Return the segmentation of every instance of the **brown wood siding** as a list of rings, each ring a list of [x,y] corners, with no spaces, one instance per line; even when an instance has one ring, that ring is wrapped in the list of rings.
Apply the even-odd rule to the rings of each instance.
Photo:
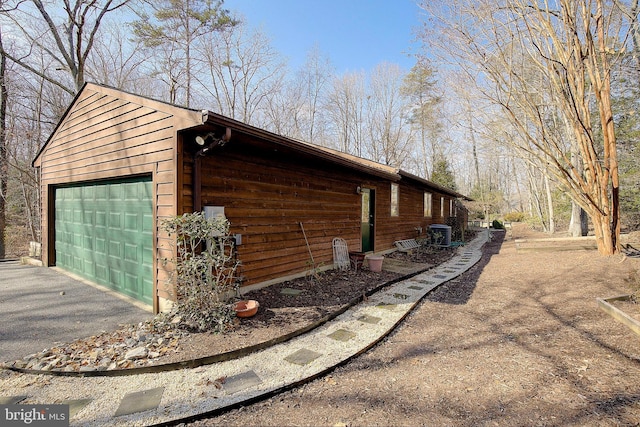
[[[238,247],[238,255],[243,264],[242,273],[246,280],[244,286],[308,270],[312,265],[302,229],[303,225],[316,266],[332,265],[332,238],[337,237],[345,238],[351,250],[360,250],[360,197],[355,191],[362,179],[355,173],[328,163],[315,163],[307,159],[296,158],[265,152],[250,153],[245,145],[234,146],[233,141],[226,147],[202,159],[202,205],[224,206],[226,215],[232,226],[231,232],[242,234],[242,245]],[[186,212],[193,208],[193,154],[185,157],[182,202]]]
[[[164,235],[158,228],[162,217],[176,215],[176,166],[175,151],[177,131],[185,127],[199,125],[200,114],[158,102],[94,85],[86,85],[34,163],[40,168],[43,208],[43,261],[47,266],[55,263],[53,241],[53,190],[57,185],[149,174],[153,178],[155,203],[154,208],[155,220],[154,247],[167,248],[168,244]],[[166,254],[166,249],[155,251],[154,268],[155,292],[161,293],[157,282],[165,277],[161,260]]]
[[[431,224],[433,219],[428,217],[424,217],[424,210],[423,208],[425,187],[417,186],[405,181],[399,181],[399,216],[393,217],[390,213],[390,184],[388,184],[386,189],[382,192],[384,199],[382,200],[378,199],[377,202],[380,214],[377,219],[377,224],[379,224],[378,243],[383,249],[387,249],[393,246],[393,242],[409,238],[414,238],[420,236],[415,228],[421,227],[423,231]]]
[[[357,186],[376,190],[375,252],[393,249],[395,240],[417,237],[416,226],[425,230],[434,220],[423,216],[423,196],[426,186],[409,181],[400,183],[400,217],[390,217],[390,180],[367,175],[322,161],[280,151],[259,149],[245,140],[236,141],[232,138],[231,142],[221,149],[217,148],[201,159],[201,175],[202,179],[201,198],[202,205],[224,206],[226,217],[231,221],[231,234],[242,234],[242,245],[238,247],[238,255],[243,264],[241,273],[245,279],[244,285],[251,285],[303,272],[313,267],[300,223],[303,225],[316,266],[329,266],[333,264],[332,243],[333,237],[341,237],[347,240],[349,251],[361,251],[361,196],[355,192]],[[194,148],[186,144],[182,172],[181,203],[185,213],[193,211]],[[439,200],[440,194],[433,192],[433,197]]]

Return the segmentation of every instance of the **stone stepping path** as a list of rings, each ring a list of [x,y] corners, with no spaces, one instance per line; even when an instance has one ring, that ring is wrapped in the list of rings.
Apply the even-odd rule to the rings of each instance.
[[[78,399],[76,400],[65,400],[60,403],[64,404],[69,405],[70,417],[72,418],[81,410],[86,406],[94,400],[92,399]]]
[[[0,405],[10,405],[17,404],[26,399],[29,396],[8,396],[4,397],[0,396]]]
[[[338,341],[346,342],[356,337],[356,333],[344,329],[340,329],[328,335],[331,338]]]
[[[258,375],[252,370],[230,377],[226,379],[223,387],[227,394],[233,394],[250,388],[258,385],[262,383],[262,381]]]
[[[119,406],[115,413],[115,417],[137,413],[156,409],[160,402],[164,391],[164,387],[158,387],[153,389],[130,393],[126,394],[121,401]]]
[[[456,277],[480,260],[482,246],[487,240],[488,232],[484,231],[464,248],[464,252],[436,268],[395,284],[371,296],[365,301],[349,309],[331,321],[307,333],[289,341],[237,359],[191,369],[116,377],[92,377],[36,376],[28,385],[12,386],[11,375],[0,379],[0,404],[56,404],[65,403],[70,405],[71,425],[115,426],[148,425],[170,422],[226,408],[247,401],[269,396],[289,386],[320,375],[369,348],[389,333],[422,299],[425,295],[439,285]],[[20,395],[4,396],[10,390],[20,390]],[[288,292],[300,290],[282,289]]]

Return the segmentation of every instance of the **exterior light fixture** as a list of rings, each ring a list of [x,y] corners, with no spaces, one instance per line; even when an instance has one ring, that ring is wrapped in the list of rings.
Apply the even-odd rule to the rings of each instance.
[[[196,136],[195,141],[199,146],[204,146],[206,143],[208,139],[214,140],[215,136],[213,133],[207,133],[209,134],[203,136],[201,135]]]

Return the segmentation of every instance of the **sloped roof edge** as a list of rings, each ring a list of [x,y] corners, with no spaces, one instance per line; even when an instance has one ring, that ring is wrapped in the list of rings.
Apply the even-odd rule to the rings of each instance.
[[[36,155],[31,163],[32,167],[35,167],[36,162],[58,130],[77,102],[79,98],[88,86],[93,86],[99,89],[121,93],[138,99],[160,104],[193,114],[198,115],[202,112],[200,110],[188,108],[174,104],[126,91],[102,84],[90,82],[85,82],[69,104],[49,136]]]
[[[399,181],[401,179],[397,169],[392,167],[322,146],[280,135],[247,124],[210,111],[203,111],[203,124],[207,124],[230,127],[238,131],[270,142],[274,144],[310,154],[347,167],[395,181]]]

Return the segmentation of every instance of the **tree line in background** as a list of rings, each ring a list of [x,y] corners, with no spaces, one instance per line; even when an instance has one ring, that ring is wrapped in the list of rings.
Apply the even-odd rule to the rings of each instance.
[[[421,4],[431,18],[423,34],[423,41],[434,52],[438,52],[451,68],[456,70],[465,88],[465,97],[471,101],[468,123],[472,141],[480,138],[495,147],[493,158],[505,165],[505,156],[515,162],[510,180],[525,179],[528,184],[530,211],[538,216],[547,230],[554,231],[559,206],[571,204],[570,229],[574,235],[585,234],[587,216],[601,253],[612,254],[621,250],[620,237],[623,216],[628,227],[637,227],[637,143],[638,121],[636,117],[640,71],[640,37],[638,33],[638,0],[557,0],[542,2],[523,0],[456,0],[444,6],[425,1]],[[493,206],[505,194],[504,187],[494,185],[493,177],[478,178],[477,182],[483,185],[477,196],[480,202]]]
[[[24,241],[39,240],[38,178],[30,164],[85,81],[92,81],[187,107],[204,108],[282,135],[322,145],[404,169],[475,198],[478,212],[533,218],[544,228],[553,232],[554,220],[564,217],[573,201],[579,212],[586,212],[599,236],[615,236],[607,247],[616,248],[614,212],[620,204],[629,213],[640,203],[635,156],[636,108],[638,84],[637,1],[559,1],[542,8],[524,1],[457,0],[440,6],[424,1],[425,26],[418,34],[425,48],[410,71],[385,62],[370,70],[336,74],[329,56],[315,48],[308,51],[305,65],[293,71],[270,43],[268,37],[224,7],[222,0],[165,0],[150,2],[139,0],[0,0],[0,229],[8,230],[0,240],[0,257]],[[611,153],[624,152],[618,174]],[[616,133],[600,123],[615,122]],[[437,57],[446,61],[435,67]]]

